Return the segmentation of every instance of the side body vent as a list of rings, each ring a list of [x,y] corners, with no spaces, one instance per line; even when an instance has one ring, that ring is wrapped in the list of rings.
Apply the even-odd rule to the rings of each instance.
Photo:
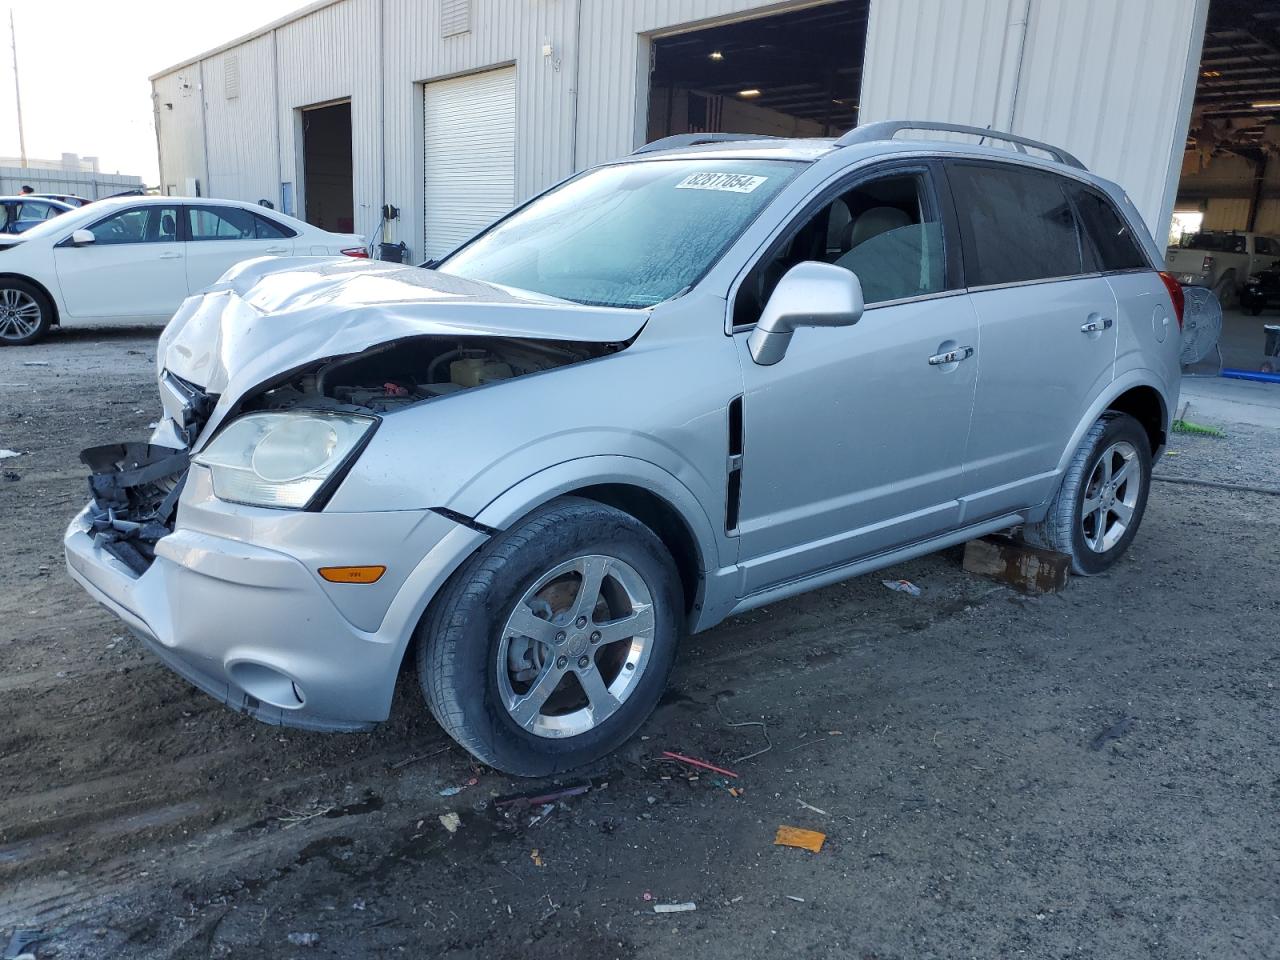
[[[224,89],[225,99],[235,99],[239,97],[240,87],[240,65],[238,55],[230,55],[225,59],[224,70]]]
[[[739,396],[731,400],[728,409],[728,457],[726,511],[725,525],[727,534],[735,534],[738,529],[741,486],[741,479],[744,445],[744,420],[743,397]]]

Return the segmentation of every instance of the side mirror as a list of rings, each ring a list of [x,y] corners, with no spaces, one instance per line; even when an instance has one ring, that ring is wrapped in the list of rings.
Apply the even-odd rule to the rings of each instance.
[[[95,243],[96,239],[95,235],[89,230],[85,229],[79,229],[72,232],[70,238],[71,244],[76,247]]]
[[[857,323],[863,314],[864,304],[860,281],[854,273],[837,265],[815,261],[805,261],[794,266],[781,278],[770,297],[756,326],[749,336],[748,346],[754,361],[761,365],[774,365],[784,357],[795,329],[802,326],[825,327],[849,326]]]

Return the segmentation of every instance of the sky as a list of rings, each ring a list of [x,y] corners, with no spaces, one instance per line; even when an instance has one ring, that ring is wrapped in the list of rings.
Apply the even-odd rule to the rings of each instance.
[[[12,9],[16,31],[23,123],[28,157],[59,159],[64,152],[100,157],[100,170],[141,176],[148,185],[158,184],[158,160],[148,77],[169,66],[249,32],[307,4],[308,0],[95,0],[0,0],[0,157],[19,157],[19,142],[8,16]]]

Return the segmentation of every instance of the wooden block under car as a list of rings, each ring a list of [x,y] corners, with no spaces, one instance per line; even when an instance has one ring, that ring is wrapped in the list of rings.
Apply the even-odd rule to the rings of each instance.
[[[994,535],[966,542],[962,569],[992,579],[1028,594],[1058,593],[1066,587],[1070,572],[1070,559],[1067,555],[1031,546],[1002,535]]]

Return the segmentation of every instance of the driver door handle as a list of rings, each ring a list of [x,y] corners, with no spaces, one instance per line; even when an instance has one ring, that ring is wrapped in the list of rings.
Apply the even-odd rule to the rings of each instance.
[[[159,259],[179,259],[182,257],[182,253],[172,252],[169,252],[160,254]]]
[[[974,352],[974,348],[970,346],[964,346],[955,348],[949,351],[932,356],[928,358],[929,365],[938,366],[962,361],[967,359],[972,356]]]
[[[1086,334],[1099,333],[1112,327],[1114,321],[1110,318],[1099,318],[1090,320],[1081,326],[1081,332]]]
[[[268,247],[265,252],[269,254],[284,254],[288,252],[287,248],[282,246]]]

